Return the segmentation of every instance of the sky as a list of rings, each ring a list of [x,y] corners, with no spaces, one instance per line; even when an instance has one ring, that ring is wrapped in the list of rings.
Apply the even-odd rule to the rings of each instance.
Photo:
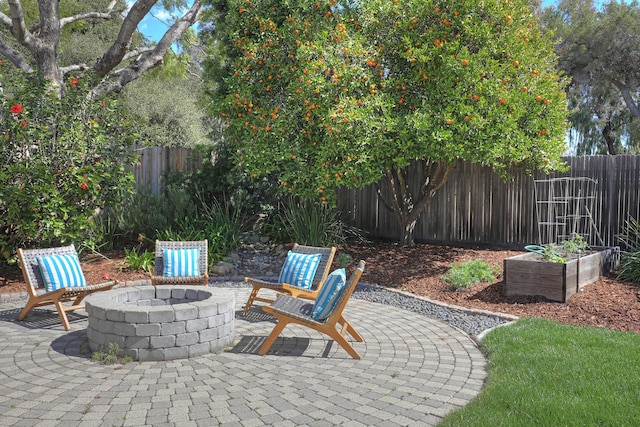
[[[172,22],[170,14],[160,6],[154,6],[151,11],[151,13],[146,15],[144,19],[139,23],[138,28],[141,33],[151,40],[155,41],[159,41],[166,31]],[[132,1],[128,1],[129,4],[133,3]]]

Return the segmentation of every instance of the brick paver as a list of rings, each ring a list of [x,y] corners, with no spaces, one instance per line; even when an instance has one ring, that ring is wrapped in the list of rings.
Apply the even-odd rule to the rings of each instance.
[[[274,425],[290,426],[371,425],[435,425],[447,413],[463,406],[479,393],[486,377],[486,361],[474,341],[460,331],[438,321],[399,308],[353,299],[348,304],[344,314],[364,338],[364,343],[353,343],[363,359],[354,360],[337,344],[315,331],[294,325],[287,327],[265,357],[256,354],[274,325],[274,320],[255,306],[246,318],[241,315],[242,305],[248,296],[248,289],[234,289],[237,301],[234,346],[227,351],[172,361],[131,362],[125,365],[101,365],[91,359],[86,332],[86,312],[69,315],[72,331],[64,331],[56,313],[46,309],[36,309],[23,323],[15,320],[24,301],[0,302],[0,426],[191,426],[232,425],[251,426]]]

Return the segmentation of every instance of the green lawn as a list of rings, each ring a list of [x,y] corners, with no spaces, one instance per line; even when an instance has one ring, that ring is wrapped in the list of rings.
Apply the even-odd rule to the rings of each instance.
[[[483,392],[466,407],[451,414],[442,422],[443,426],[640,426],[640,334],[615,332],[607,329],[568,326],[542,319],[522,319],[512,325],[496,329],[487,335],[482,344],[489,360],[489,377]]]

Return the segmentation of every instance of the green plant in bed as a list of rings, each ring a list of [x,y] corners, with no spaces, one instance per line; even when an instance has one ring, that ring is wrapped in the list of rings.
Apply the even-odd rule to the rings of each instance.
[[[481,282],[490,282],[495,280],[497,272],[496,267],[486,262],[479,260],[472,260],[463,263],[453,264],[447,273],[442,278],[444,281],[450,283],[452,288],[457,291],[467,289],[473,284]]]

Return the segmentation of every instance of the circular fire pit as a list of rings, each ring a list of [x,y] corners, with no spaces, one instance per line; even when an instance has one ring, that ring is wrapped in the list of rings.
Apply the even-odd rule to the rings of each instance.
[[[87,333],[90,350],[95,351],[105,350],[111,342],[118,344],[123,354],[140,361],[157,361],[187,358],[219,351],[231,345],[234,335],[235,303],[234,295],[231,291],[213,288],[204,288],[200,286],[140,286],[115,289],[91,295],[86,300],[86,310],[88,314],[88,324]]]

